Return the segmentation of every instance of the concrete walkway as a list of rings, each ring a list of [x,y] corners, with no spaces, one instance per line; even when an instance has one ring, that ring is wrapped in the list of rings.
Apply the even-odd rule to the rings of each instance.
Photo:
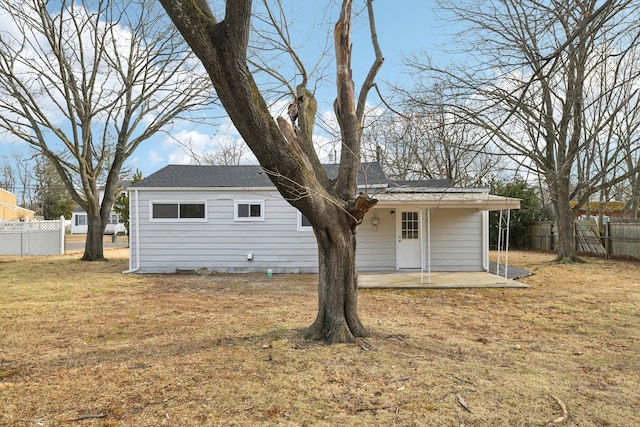
[[[359,289],[447,289],[470,288],[527,288],[528,285],[509,278],[505,279],[504,276],[498,277],[494,274],[485,272],[431,272],[430,282],[428,273],[425,271],[423,276],[420,271],[391,271],[387,272],[363,272],[359,273]]]

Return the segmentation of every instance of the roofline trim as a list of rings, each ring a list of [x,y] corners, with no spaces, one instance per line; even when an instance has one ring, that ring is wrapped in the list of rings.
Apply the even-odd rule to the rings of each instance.
[[[262,187],[248,187],[240,186],[218,187],[201,186],[191,187],[155,187],[137,186],[133,185],[125,188],[126,191],[138,190],[139,191],[149,190],[154,191],[173,191],[196,190],[219,191],[239,191],[237,190],[246,191],[277,191],[276,186]],[[359,185],[357,189],[385,189],[388,187],[383,184],[378,184],[374,185]]]

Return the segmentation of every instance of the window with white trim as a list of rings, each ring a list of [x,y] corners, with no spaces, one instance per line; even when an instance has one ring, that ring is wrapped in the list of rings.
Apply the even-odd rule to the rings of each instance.
[[[77,214],[75,217],[75,225],[78,226],[83,225],[87,225],[87,214]]]
[[[306,216],[299,211],[297,213],[297,230],[300,231],[313,231],[312,226],[310,222]]]
[[[207,218],[206,213],[206,202],[202,201],[195,202],[191,201],[185,202],[159,201],[150,201],[151,219],[153,221],[164,222],[205,222]]]
[[[123,221],[120,215],[121,214],[110,214],[108,222],[108,224],[115,224],[122,223]]]
[[[235,200],[234,203],[234,221],[265,221],[265,206],[264,200]]]

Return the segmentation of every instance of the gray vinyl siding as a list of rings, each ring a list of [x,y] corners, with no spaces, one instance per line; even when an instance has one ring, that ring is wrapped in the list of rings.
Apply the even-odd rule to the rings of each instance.
[[[356,260],[359,271],[373,271],[396,270],[395,223],[395,217],[391,215],[391,211],[395,211],[395,209],[381,209],[373,208],[366,216],[363,222],[358,226],[357,235],[357,243]],[[374,232],[373,218],[378,218],[378,223]]]
[[[313,231],[297,231],[297,211],[274,192],[230,192],[186,191],[149,191],[139,191],[140,223],[140,273],[159,273],[174,272],[178,269],[208,268],[215,271],[233,272],[240,271],[265,271],[270,268],[275,272],[317,272],[317,250]],[[207,201],[207,222],[162,222],[149,220],[151,201]],[[265,221],[234,221],[234,200],[264,200]],[[136,234],[132,233],[131,253],[135,256]],[[247,260],[247,253],[253,253],[253,261]]]
[[[179,269],[207,268],[214,271],[231,272],[265,271],[270,268],[275,272],[317,272],[317,247],[313,231],[298,231],[296,209],[291,206],[275,191],[215,191],[204,189],[165,190],[139,189],[137,204],[134,191],[131,195],[130,248],[130,268],[140,267],[138,271],[144,273],[172,273]],[[436,209],[431,211],[431,271],[483,271],[482,226],[482,212],[471,209]],[[396,270],[396,218],[390,213],[397,209],[373,208],[357,228],[357,264],[360,271]],[[149,221],[150,202],[206,201],[207,222],[167,222]],[[234,200],[264,201],[265,220],[253,222],[234,222]],[[136,210],[139,206],[139,231],[136,222]],[[247,253],[253,253],[253,261],[247,261]],[[374,231],[373,217],[379,219]],[[425,227],[428,218],[423,214]],[[139,249],[139,264],[136,257]]]
[[[431,271],[483,271],[482,248],[482,212],[471,209],[433,209],[431,213]]]

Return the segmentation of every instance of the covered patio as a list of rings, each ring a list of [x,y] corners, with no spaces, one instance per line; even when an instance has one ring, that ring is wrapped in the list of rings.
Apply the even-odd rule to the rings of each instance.
[[[500,275],[488,272],[431,272],[429,281],[428,273],[418,271],[398,271],[376,272],[365,272],[359,273],[359,289],[462,289],[485,288],[526,288],[529,286],[510,277],[523,277],[530,274],[525,270],[509,267],[514,269],[514,273],[521,273],[505,277],[504,272]]]
[[[395,220],[395,230],[391,236],[395,241],[395,270],[379,268],[386,273],[373,274],[369,273],[361,275],[361,288],[373,287],[525,287],[513,281],[514,277],[498,277],[489,273],[497,268],[489,263],[489,211],[501,211],[498,234],[498,262],[502,268],[508,265],[508,230],[511,209],[520,209],[520,200],[515,198],[492,195],[485,189],[441,188],[405,188],[390,188],[384,193],[378,194],[378,214],[374,214],[372,221],[375,232],[378,225],[389,221],[382,210],[386,209]],[[505,273],[503,268],[501,276]]]

